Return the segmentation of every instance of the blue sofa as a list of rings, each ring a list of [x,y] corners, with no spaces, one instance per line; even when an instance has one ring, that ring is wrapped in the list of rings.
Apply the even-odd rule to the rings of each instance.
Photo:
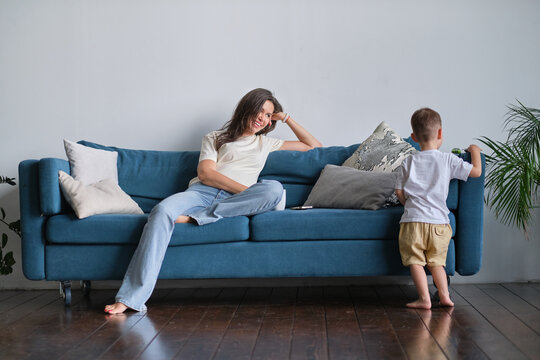
[[[289,277],[335,277],[407,275],[409,271],[401,265],[397,242],[402,206],[376,210],[324,209],[274,211],[250,217],[227,218],[209,225],[177,224],[159,275],[160,279],[264,278]],[[64,159],[49,158],[22,161],[19,166],[23,272],[28,279],[61,281],[69,304],[70,280],[86,281],[122,279],[146,221],[148,211],[162,199],[187,187],[189,180],[195,176],[199,153],[195,151],[171,152],[122,149],[81,141],[82,145],[118,152],[118,170],[119,184],[143,209],[145,215],[97,215],[78,220],[61,194],[58,179],[58,169],[70,173],[69,163]],[[484,176],[463,182],[452,180],[447,201],[453,234],[449,247],[446,269],[448,274],[474,275],[480,270],[482,249]],[[259,178],[279,180],[287,191],[286,206],[290,207],[303,204],[326,163],[339,165],[352,154],[358,145],[348,147],[336,146],[316,149],[306,152],[282,151],[271,153]],[[469,154],[462,154],[466,160],[470,161]]]

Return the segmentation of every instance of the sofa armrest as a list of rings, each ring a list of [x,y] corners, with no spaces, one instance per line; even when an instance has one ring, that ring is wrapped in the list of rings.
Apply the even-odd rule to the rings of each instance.
[[[459,190],[458,207],[456,216],[457,220],[457,231],[455,236],[456,262],[456,269],[459,274],[464,275],[474,275],[480,270],[482,263],[483,227],[484,193],[485,163],[485,158],[482,153],[482,175],[477,178],[470,178],[466,181],[459,181]],[[464,160],[470,162],[471,158],[469,153],[465,153],[460,155]]]
[[[70,175],[70,169],[69,162],[66,160],[55,158],[44,158],[39,161],[39,191],[41,212],[45,215],[52,215],[67,212],[69,208],[61,193],[58,173],[60,169]]]
[[[28,279],[35,280],[40,280],[45,279],[45,240],[44,231],[45,217],[41,215],[39,187],[39,160],[24,160],[19,165],[19,184],[20,206],[22,254],[23,268],[23,273]]]

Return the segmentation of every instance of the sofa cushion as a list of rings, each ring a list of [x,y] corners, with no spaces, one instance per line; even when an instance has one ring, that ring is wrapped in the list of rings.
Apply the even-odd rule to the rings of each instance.
[[[57,244],[137,244],[147,219],[147,215],[116,214],[98,215],[78,220],[75,215],[57,215],[50,218],[46,225],[46,239],[48,243]],[[223,219],[215,223],[202,226],[191,224],[176,224],[171,241],[170,246],[232,242],[248,240],[249,234],[248,217],[236,217]]]
[[[305,202],[313,187],[313,185],[297,184],[288,184],[284,183],[286,184],[282,184],[287,193],[286,200],[286,207],[300,206]]]
[[[164,151],[134,150],[105,146],[86,141],[78,142],[83,145],[98,149],[118,152],[118,182],[121,188],[131,196],[135,196],[162,199],[180,191],[184,191],[188,186],[189,181],[196,176],[199,155],[199,151]]]
[[[377,210],[335,209],[286,210],[279,212],[268,212],[254,216],[250,222],[251,240],[256,241],[324,240],[367,239],[379,240],[388,239],[397,239],[399,234],[399,222],[403,212],[403,207],[400,206]],[[449,217],[454,234],[455,232],[455,216],[450,212]]]
[[[265,165],[259,177],[261,179],[277,180],[283,184],[302,184],[313,185],[317,180],[322,169],[328,164],[339,165],[353,153],[358,146],[357,144],[346,147],[342,146],[323,147],[304,152],[298,151],[275,151],[270,153],[268,157]],[[290,192],[287,188],[287,196]]]

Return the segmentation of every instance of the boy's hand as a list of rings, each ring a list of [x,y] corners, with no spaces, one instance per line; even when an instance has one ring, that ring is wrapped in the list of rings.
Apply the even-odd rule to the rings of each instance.
[[[399,200],[402,205],[405,205],[406,200],[403,189],[395,189],[395,192]]]
[[[471,163],[473,164],[473,168],[470,173],[468,177],[480,177],[482,174],[481,154],[481,149],[476,145],[472,144],[468,147],[467,151],[472,154],[471,155]]]

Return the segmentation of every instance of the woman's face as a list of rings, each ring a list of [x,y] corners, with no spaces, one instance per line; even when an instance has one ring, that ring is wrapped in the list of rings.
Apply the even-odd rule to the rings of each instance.
[[[272,115],[274,110],[274,106],[271,101],[267,100],[263,105],[262,109],[255,117],[250,120],[249,125],[244,134],[245,135],[253,135],[262,130],[270,123]]]

